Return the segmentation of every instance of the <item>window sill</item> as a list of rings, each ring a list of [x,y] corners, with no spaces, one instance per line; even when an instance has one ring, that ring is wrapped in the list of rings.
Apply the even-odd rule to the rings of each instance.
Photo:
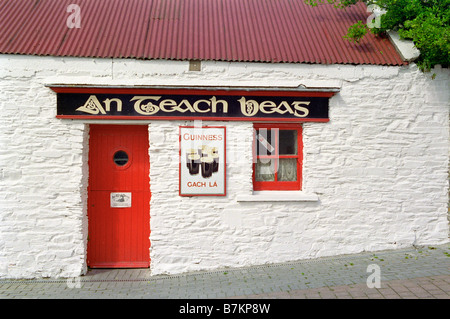
[[[239,195],[237,198],[237,202],[280,202],[293,201],[297,202],[306,201],[319,201],[317,194],[311,193],[307,193],[300,191],[255,191],[250,195]]]

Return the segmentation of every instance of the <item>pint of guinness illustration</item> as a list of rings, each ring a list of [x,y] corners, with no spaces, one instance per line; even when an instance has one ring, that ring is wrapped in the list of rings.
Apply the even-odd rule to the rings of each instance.
[[[187,149],[186,152],[186,164],[189,169],[189,156],[192,155],[201,155],[201,153],[196,149]]]
[[[218,172],[219,166],[219,155],[216,151],[215,153],[213,152],[211,156],[213,159],[213,173],[214,173]]]
[[[201,165],[202,177],[204,178],[208,178],[212,176],[213,170],[213,165],[214,161],[212,157],[202,157],[201,160]]]
[[[211,150],[209,146],[203,145],[202,146],[200,150],[202,158],[203,157],[209,157],[211,152]]]
[[[190,175],[195,175],[199,173],[200,167],[200,156],[196,153],[194,154],[189,154],[187,160],[187,165],[189,172]]]
[[[185,153],[186,155],[186,165],[189,171],[189,175],[195,175],[199,173],[200,167],[202,170],[202,176],[205,178],[211,177],[212,173],[217,173],[219,169],[219,155],[217,147],[210,147],[206,145],[202,145],[201,147],[195,148],[187,149]]]

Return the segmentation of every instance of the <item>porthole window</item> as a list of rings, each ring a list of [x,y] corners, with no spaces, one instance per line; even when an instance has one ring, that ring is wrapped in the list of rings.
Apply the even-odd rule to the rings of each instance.
[[[121,167],[127,164],[129,160],[129,156],[128,155],[125,151],[121,150],[120,150],[116,152],[113,157],[113,160],[116,165]]]

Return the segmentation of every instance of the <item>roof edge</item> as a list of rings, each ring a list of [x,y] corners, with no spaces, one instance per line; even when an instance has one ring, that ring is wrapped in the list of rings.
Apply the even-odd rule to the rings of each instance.
[[[404,61],[408,62],[412,62],[416,60],[419,56],[420,52],[416,47],[413,41],[409,40],[401,39],[399,34],[395,31],[390,31],[386,32],[391,42],[402,59]]]
[[[114,85],[82,84],[68,84],[54,83],[52,84],[45,84],[45,86],[50,88],[55,91],[61,91],[65,89],[109,89],[113,90],[118,89],[138,89],[143,90],[147,89],[152,90],[194,90],[217,91],[271,91],[307,92],[339,93],[341,88],[337,86],[331,87],[307,87],[303,85],[300,85],[296,87],[292,86],[276,86],[278,87],[257,85],[253,86],[226,86],[208,85],[190,86],[168,85]]]

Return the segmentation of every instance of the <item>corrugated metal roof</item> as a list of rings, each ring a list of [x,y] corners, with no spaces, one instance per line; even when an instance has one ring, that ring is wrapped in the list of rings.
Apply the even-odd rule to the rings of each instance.
[[[369,33],[358,45],[343,39],[349,26],[360,20],[365,21],[369,14],[362,4],[343,10],[337,9],[328,4],[312,7],[305,4],[303,0],[75,0],[1,0],[0,5],[0,53],[15,54],[90,57],[114,58],[239,61],[338,64],[362,64],[395,65],[405,64],[387,37],[379,38]],[[67,12],[67,7],[74,2],[80,7],[81,28],[68,28],[66,21],[73,12]]]

